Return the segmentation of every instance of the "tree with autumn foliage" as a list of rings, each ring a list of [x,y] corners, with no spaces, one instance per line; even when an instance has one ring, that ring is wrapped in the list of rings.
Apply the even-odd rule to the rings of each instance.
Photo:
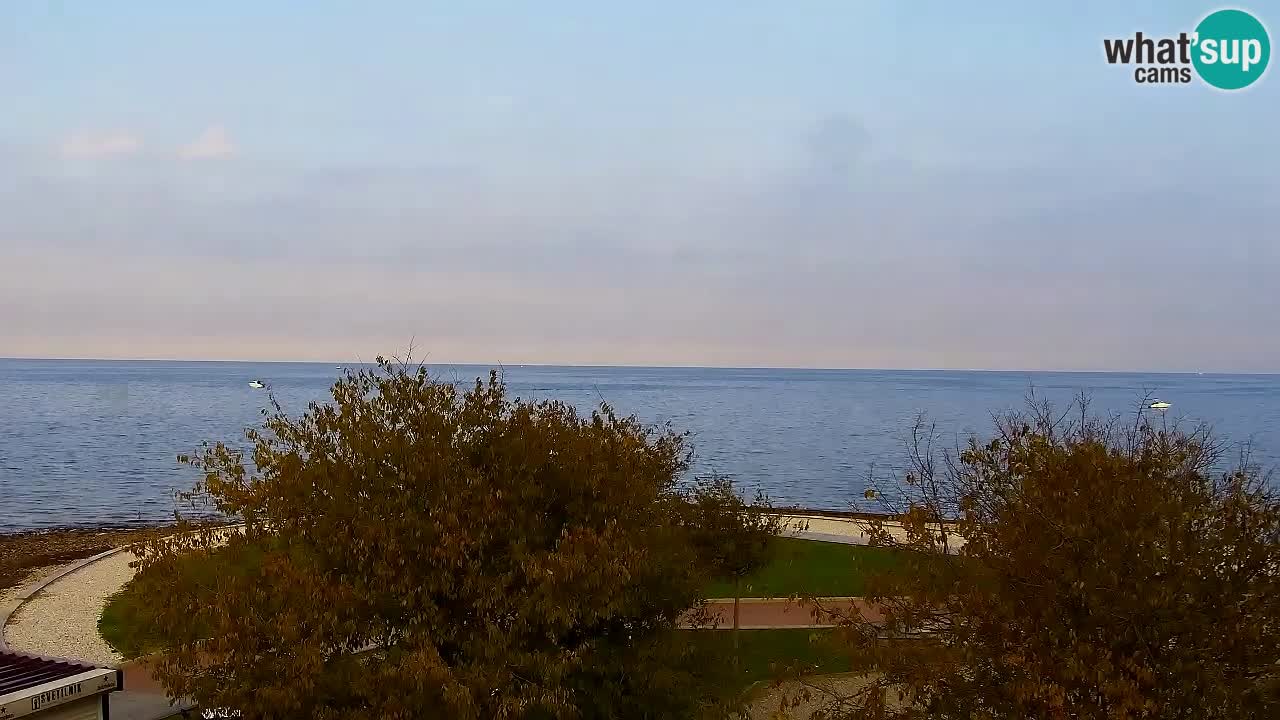
[[[248,431],[248,448],[216,443],[189,460],[205,471],[197,493],[245,523],[242,531],[219,537],[212,530],[150,545],[140,560],[156,628],[170,648],[156,662],[156,673],[171,695],[261,718],[721,718],[734,703],[722,673],[728,664],[706,656],[676,627],[683,621],[696,621],[706,563],[690,538],[688,502],[676,482],[688,463],[683,436],[619,417],[606,405],[585,418],[563,402],[511,400],[497,372],[467,389],[432,379],[424,369],[379,361],[379,369],[348,374],[334,385],[332,402],[312,405],[297,419],[275,408],[262,428]],[[202,557],[233,569],[212,578],[181,570]]]
[[[772,511],[771,500],[760,490],[749,503],[736,488],[731,478],[716,475],[699,479],[688,493],[690,514],[689,525],[694,545],[705,562],[709,574],[732,581],[734,589],[734,604],[732,626],[735,651],[739,645],[739,607],[743,580],[767,563],[772,556],[775,540],[784,530],[793,529],[785,517]]]
[[[832,698],[820,718],[1085,718],[1280,718],[1280,499],[1246,458],[1227,465],[1221,448],[1203,428],[1185,432],[1140,413],[1135,421],[1092,418],[1084,400],[1063,416],[1042,405],[998,421],[994,438],[938,453],[932,427],[916,426],[910,472],[870,492],[898,519],[871,522],[875,543],[901,549],[906,560],[894,573],[868,579],[868,599],[883,617],[847,616],[838,632],[862,681]]]

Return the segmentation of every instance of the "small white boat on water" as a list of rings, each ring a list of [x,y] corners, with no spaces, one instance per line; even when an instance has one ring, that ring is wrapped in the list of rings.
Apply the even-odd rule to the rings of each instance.
[[[258,389],[265,388],[265,384],[260,381],[255,379],[249,382],[248,385],[252,388]]]
[[[1172,407],[1172,404],[1164,401],[1156,400],[1148,406],[1150,409],[1161,410],[1161,411],[1166,410]]]

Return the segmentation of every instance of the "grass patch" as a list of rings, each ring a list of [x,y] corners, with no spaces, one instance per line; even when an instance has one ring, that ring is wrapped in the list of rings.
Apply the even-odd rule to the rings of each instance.
[[[743,580],[741,587],[742,597],[785,597],[795,594],[810,594],[822,596],[859,596],[863,594],[866,576],[892,570],[901,565],[899,552],[891,549],[789,538],[776,538],[772,559],[763,567]],[[719,580],[709,584],[705,596],[713,598],[734,597],[734,584],[730,581]]]
[[[740,645],[737,652],[739,664],[733,682],[744,690],[754,683],[787,676],[848,672],[851,668],[848,656],[837,649],[832,642],[832,631],[825,629],[789,629],[740,630]],[[723,630],[690,630],[691,641],[700,645],[730,665],[734,656],[732,632]]]
[[[789,628],[738,631],[739,646],[735,649],[731,630],[691,630],[679,632],[703,653],[722,690],[731,694],[748,692],[755,684],[789,677],[849,672],[849,658],[832,645],[833,632],[828,629]],[[260,572],[262,555],[252,550],[234,554],[224,551],[180,557],[173,566],[160,567],[136,577],[109,599],[98,624],[102,637],[128,660],[165,650],[166,640],[154,631],[153,611],[148,604],[171,583],[175,573],[212,585],[217,577],[232,574]],[[773,561],[751,580],[767,590],[787,594],[808,589],[827,595],[856,594],[860,587],[860,572],[893,566],[893,557],[881,549],[779,538]]]
[[[743,582],[743,597],[785,597],[797,592],[827,596],[856,596],[862,594],[865,576],[899,567],[899,558],[889,549],[786,538],[777,538],[771,561]],[[165,642],[153,633],[147,601],[154,593],[164,591],[163,578],[150,578],[143,574],[130,581],[121,591],[109,599],[98,625],[103,638],[126,658],[134,658],[164,649]],[[740,669],[747,684],[770,676],[770,668],[777,664],[810,663],[816,672],[842,672],[837,655],[823,652],[809,641],[825,632],[808,629],[741,630]],[[235,573],[255,572],[262,558],[252,551],[233,559],[228,552],[215,552],[210,556],[194,555],[179,559],[177,572],[198,578],[205,585],[212,585],[217,577]],[[732,658],[732,640],[730,631],[692,631],[696,642],[717,644],[719,657]],[[733,597],[732,582],[715,581],[708,585],[707,597]]]
[[[213,586],[219,577],[257,573],[262,563],[262,552],[252,548],[246,548],[234,555],[226,550],[216,550],[209,554],[195,553],[178,558],[174,569],[167,566],[140,573],[127,583],[122,590],[109,598],[98,623],[98,629],[101,635],[113,648],[128,660],[161,651],[167,646],[166,640],[154,631],[153,612],[148,600],[160,593],[164,592],[170,578],[161,576],[173,572],[184,577],[184,585]]]
[[[163,638],[148,631],[153,625],[149,620],[149,612],[145,602],[145,593],[140,592],[132,580],[119,592],[109,598],[98,623],[99,633],[108,644],[127,659],[132,659],[164,649]]]

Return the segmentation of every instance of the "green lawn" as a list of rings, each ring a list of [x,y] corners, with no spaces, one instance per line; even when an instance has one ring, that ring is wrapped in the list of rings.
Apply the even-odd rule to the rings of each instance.
[[[869,574],[891,570],[898,564],[898,555],[891,549],[813,541],[791,538],[777,538],[772,559],[766,566],[744,579],[741,588],[741,597],[785,597],[795,594],[811,594],[821,596],[858,596],[863,594],[865,577]],[[717,581],[709,584],[706,595],[712,598],[728,598],[734,595],[733,583],[729,581]]]
[[[821,596],[857,596],[862,594],[864,577],[870,573],[892,569],[898,563],[894,552],[886,549],[778,537],[770,563],[742,582],[742,597],[780,597],[808,593]],[[132,658],[162,649],[162,640],[147,631],[151,626],[145,601],[148,594],[144,580],[140,577],[127,585],[121,592],[109,599],[99,623],[101,635],[123,656]],[[805,645],[813,630],[779,630],[775,631],[742,631],[742,670],[754,679],[772,660],[804,657]],[[217,575],[244,569],[231,567],[224,553],[214,555],[222,562],[196,561],[182,564],[181,573],[193,573],[210,583]],[[708,584],[707,597],[733,597],[733,587],[731,582],[715,581]],[[699,642],[728,641],[728,632],[699,631]],[[241,564],[252,565],[257,559],[247,556],[241,559]]]
[[[164,650],[165,641],[152,631],[151,612],[146,601],[148,597],[164,589],[163,578],[146,576],[139,574],[108,600],[98,624],[99,633],[115,650],[128,659]],[[261,553],[249,549],[235,557],[223,550],[216,551],[209,557],[198,555],[187,556],[178,561],[177,571],[203,585],[213,585],[219,576],[255,572],[261,562]]]
[[[147,619],[147,610],[143,602],[144,595],[129,584],[118,593],[110,597],[99,620],[98,629],[101,635],[113,648],[127,659],[131,659],[163,649],[163,641],[159,636],[148,632],[151,625]]]
[[[739,664],[733,684],[743,691],[754,683],[786,676],[848,672],[850,668],[848,656],[840,653],[831,645],[831,631],[819,629],[740,630]],[[692,642],[698,643],[728,664],[733,663],[732,631],[718,630],[686,630]]]

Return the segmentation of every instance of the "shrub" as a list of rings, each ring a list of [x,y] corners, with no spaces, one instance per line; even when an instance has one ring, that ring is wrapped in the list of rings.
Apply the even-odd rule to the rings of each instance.
[[[1082,400],[1078,411],[1057,417],[1046,408],[1004,418],[990,442],[971,441],[956,454],[936,455],[931,428],[916,428],[912,470],[878,494],[903,516],[905,535],[883,522],[873,523],[879,543],[915,553],[920,560],[904,571],[869,581],[869,594],[887,615],[880,625],[859,616],[848,618],[841,631],[856,669],[875,681],[832,706],[825,718],[1280,718],[1280,501],[1248,460],[1224,471],[1221,451],[1205,430],[1166,429],[1140,415],[1136,423],[1091,419]]]
[[[585,418],[563,403],[510,400],[497,372],[466,390],[433,380],[424,370],[379,361],[379,368],[348,375],[333,386],[333,403],[312,405],[296,420],[275,407],[261,430],[248,430],[248,451],[216,443],[189,460],[206,472],[195,494],[245,522],[244,531],[218,541],[210,532],[184,540],[152,543],[141,560],[158,630],[170,648],[157,665],[158,676],[173,695],[193,698],[204,705],[239,708],[248,717],[647,718],[720,716],[733,702],[723,697],[722,664],[708,658],[674,628],[699,602],[705,564],[689,537],[688,506],[676,483],[687,462],[683,436],[617,416],[607,405]],[[211,577],[175,569],[213,551],[239,572]]]

